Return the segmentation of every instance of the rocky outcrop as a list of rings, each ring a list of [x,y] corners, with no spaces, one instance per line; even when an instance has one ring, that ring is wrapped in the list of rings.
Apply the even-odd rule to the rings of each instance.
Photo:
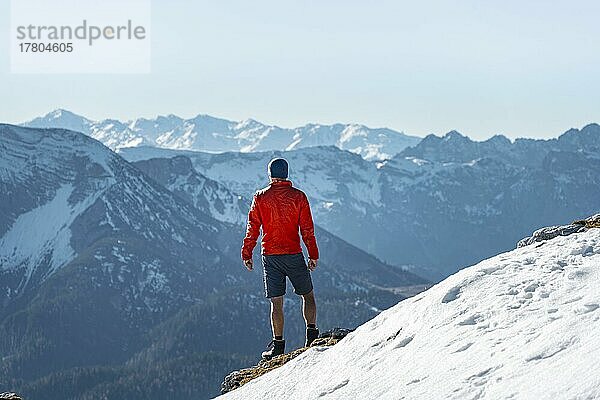
[[[223,394],[240,387],[252,380],[262,375],[283,365],[308,349],[308,347],[304,347],[269,360],[261,359],[256,366],[232,372],[226,376],[221,386],[221,393]],[[312,343],[310,347],[321,346],[333,346],[353,330],[340,328],[336,328],[323,333]]]
[[[9,392],[3,392],[5,393],[0,393],[0,399],[3,400],[22,400],[22,398],[15,393]]]
[[[517,243],[517,249],[538,242],[549,240],[559,236],[567,236],[576,233],[584,232],[592,228],[600,228],[600,214],[597,214],[586,219],[574,221],[572,224],[561,226],[546,227],[535,231],[531,237],[524,238]]]

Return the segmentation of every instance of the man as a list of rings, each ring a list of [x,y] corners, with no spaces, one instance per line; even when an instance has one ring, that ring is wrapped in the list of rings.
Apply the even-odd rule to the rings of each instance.
[[[283,297],[286,291],[286,276],[291,282],[296,294],[303,297],[303,314],[306,324],[306,338],[305,345],[309,346],[320,334],[316,326],[316,305],[310,272],[316,269],[319,255],[311,212],[307,197],[301,190],[294,188],[288,179],[288,164],[285,159],[275,158],[268,164],[268,172],[270,179],[270,185],[256,192],[248,216],[247,230],[242,247],[242,261],[249,271],[253,270],[252,253],[262,228],[262,259],[266,297],[271,300],[271,321],[273,337],[268,349],[262,353],[263,358],[269,359],[285,352],[283,301]],[[299,230],[306,247],[309,256],[308,267],[305,261],[300,244]]]

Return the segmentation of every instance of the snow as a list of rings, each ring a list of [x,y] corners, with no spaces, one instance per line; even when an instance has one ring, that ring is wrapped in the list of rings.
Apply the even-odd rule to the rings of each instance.
[[[322,207],[326,210],[331,210],[334,205],[334,203],[332,202],[322,202]]]
[[[97,196],[90,196],[75,204],[70,204],[69,199],[74,189],[71,184],[66,184],[58,189],[53,199],[42,205],[19,216],[5,235],[0,238],[0,268],[4,269],[17,266],[26,269],[25,278],[20,284],[20,288],[25,286],[38,266],[50,255],[51,259],[47,276],[70,261],[74,256],[74,251],[70,245],[71,235],[70,226],[76,218],[96,200]]]
[[[586,232],[559,238],[504,253],[461,271],[428,290],[391,308],[360,327],[334,347],[310,349],[287,364],[222,397],[226,399],[313,399],[321,397],[331,399],[600,399],[600,229],[592,229]]]
[[[123,122],[112,119],[93,121],[64,110],[58,110],[25,123],[25,126],[49,128],[59,127],[79,131],[98,140],[115,151],[127,148],[148,145],[176,150],[191,150],[211,152],[248,152],[296,149],[300,148],[330,145],[356,153],[368,160],[380,160],[389,158],[409,146],[416,145],[421,139],[385,128],[369,128],[363,125],[349,124],[339,124],[329,125],[309,124],[295,128],[283,128],[276,126],[263,124],[255,120],[233,121],[202,115],[187,120],[173,115],[165,117],[160,116],[153,120],[141,118],[134,121]]]

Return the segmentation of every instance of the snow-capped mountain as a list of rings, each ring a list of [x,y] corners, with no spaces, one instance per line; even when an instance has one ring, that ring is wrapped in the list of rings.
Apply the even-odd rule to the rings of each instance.
[[[2,153],[0,176],[2,188],[0,195],[3,216],[0,234],[0,253],[2,281],[8,284],[1,289],[6,294],[5,301],[21,296],[70,263],[101,238],[108,241],[91,256],[100,269],[122,281],[124,274],[133,273],[129,268],[135,264],[126,252],[143,243],[133,244],[138,240],[169,249],[169,254],[188,251],[191,243],[201,252],[204,268],[211,270],[224,261],[215,237],[229,229],[217,224],[215,220],[174,197],[170,192],[151,181],[128,163],[98,142],[75,132],[64,130],[40,130],[0,125]],[[175,260],[139,260],[139,292],[143,292],[143,285],[148,283],[152,289],[174,292],[175,288],[168,288],[168,273],[175,272],[164,266]],[[179,273],[185,270],[186,258],[178,258],[176,262],[180,267]],[[192,266],[197,270],[200,264],[194,259],[188,259]],[[125,265],[128,273],[113,270]],[[149,255],[143,252],[134,257]],[[106,246],[110,240],[112,247]]]
[[[193,167],[190,159],[184,156],[177,156],[170,159],[164,158],[145,160],[134,163],[136,167],[180,197],[211,216],[220,221],[241,225],[245,224],[249,204],[249,200],[233,193],[223,185],[196,172]]]
[[[132,162],[137,162],[150,158],[171,158],[181,154],[190,159],[195,169],[203,175],[220,183],[233,192],[250,199],[256,190],[268,185],[267,164],[273,157],[284,156],[290,164],[290,179],[309,195],[316,220],[322,223],[330,215],[343,207],[353,213],[362,214],[367,209],[374,206],[381,206],[380,196],[381,190],[377,181],[377,165],[363,160],[360,156],[346,151],[342,151],[332,146],[301,149],[287,152],[228,153],[214,154],[195,152],[181,152],[172,150],[143,147],[122,150],[121,155]]]
[[[168,396],[176,380],[190,382],[180,393],[201,397],[216,393],[223,373],[259,353],[270,334],[260,272],[249,273],[242,268],[239,257],[245,211],[237,195],[190,168],[190,159],[152,160],[133,166],[99,142],[77,132],[61,129],[36,129],[0,124],[0,351],[0,375],[27,397],[36,398],[42,388],[62,388],[43,398],[114,398],[116,393],[127,393],[127,398],[149,398],[146,387]],[[319,289],[320,321],[324,326],[340,323],[350,326],[362,323],[403,297],[402,286],[427,283],[420,278],[382,262],[325,231],[318,230],[318,241],[325,253],[319,271],[314,274],[315,287]],[[303,324],[299,313],[285,320],[291,346],[300,343]],[[297,300],[289,299],[288,304],[300,306]],[[179,377],[170,373],[179,367]]]
[[[133,121],[121,122],[114,120],[92,121],[68,111],[59,109],[24,124],[25,126],[41,128],[61,128],[79,131],[100,141],[113,150],[144,145],[173,149],[218,152],[234,151],[249,152],[275,150],[290,150],[308,147],[330,145],[356,153],[368,160],[380,160],[390,158],[407,147],[417,143],[422,139],[384,128],[373,129],[359,124],[341,124],[327,125],[311,124],[291,129],[263,124],[251,119],[239,122],[202,115],[189,119],[183,119],[174,115],[160,116],[154,119],[139,118]]]
[[[394,265],[413,265],[418,273],[437,280],[449,275],[462,266],[474,263],[488,255],[507,250],[518,240],[537,226],[548,223],[560,224],[594,211],[600,202],[600,125],[591,124],[579,130],[572,129],[556,139],[548,140],[519,139],[513,142],[500,135],[481,142],[476,142],[454,131],[442,137],[431,135],[389,160],[377,163],[369,162],[356,155],[332,146],[308,148],[285,152],[229,153],[216,154],[185,152],[198,172],[223,184],[234,192],[247,197],[267,183],[266,164],[275,156],[285,157],[290,163],[290,179],[309,195],[317,222],[329,231],[360,248]],[[172,157],[179,153],[173,150],[139,147],[122,150],[122,156],[134,161],[152,157]]]
[[[181,155],[170,158],[155,158],[132,163],[147,175],[167,188],[179,197],[219,220],[235,224],[240,236],[245,232],[247,217],[251,196],[246,197],[236,194],[225,186],[198,173],[193,167],[190,158]],[[342,281],[351,280],[353,285],[363,286],[363,290],[374,285],[381,288],[393,288],[396,293],[411,294],[424,289],[426,281],[405,270],[387,265],[341,240],[316,224],[315,230],[322,256],[320,261],[325,263],[330,271],[324,271],[321,278],[323,282],[316,281],[321,285],[320,291],[332,283],[339,285]],[[350,281],[343,284],[349,285]]]
[[[353,332],[333,347],[311,348],[288,363],[219,398],[226,399],[387,399],[595,399],[600,396],[600,381],[598,373],[600,354],[600,229],[594,228],[585,232],[557,238],[504,253],[461,271],[428,290],[385,311]]]

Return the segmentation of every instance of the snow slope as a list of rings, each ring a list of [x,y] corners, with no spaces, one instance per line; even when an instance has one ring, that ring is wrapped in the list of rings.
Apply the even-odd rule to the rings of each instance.
[[[558,238],[498,255],[457,273],[429,290],[402,302],[363,325],[333,348],[312,348],[282,367],[222,397],[226,399],[558,399],[600,399],[600,250],[600,229],[591,229],[586,232]]]
[[[49,259],[50,267],[47,275],[51,274],[74,258],[75,253],[70,243],[71,239],[70,225],[98,198],[99,194],[86,197],[81,201],[73,205],[69,204],[69,197],[73,194],[74,188],[70,183],[58,189],[54,198],[50,201],[38,207],[19,216],[6,234],[0,238],[0,272],[18,266],[25,269],[25,278],[16,290],[18,291],[27,284],[38,266]]]

